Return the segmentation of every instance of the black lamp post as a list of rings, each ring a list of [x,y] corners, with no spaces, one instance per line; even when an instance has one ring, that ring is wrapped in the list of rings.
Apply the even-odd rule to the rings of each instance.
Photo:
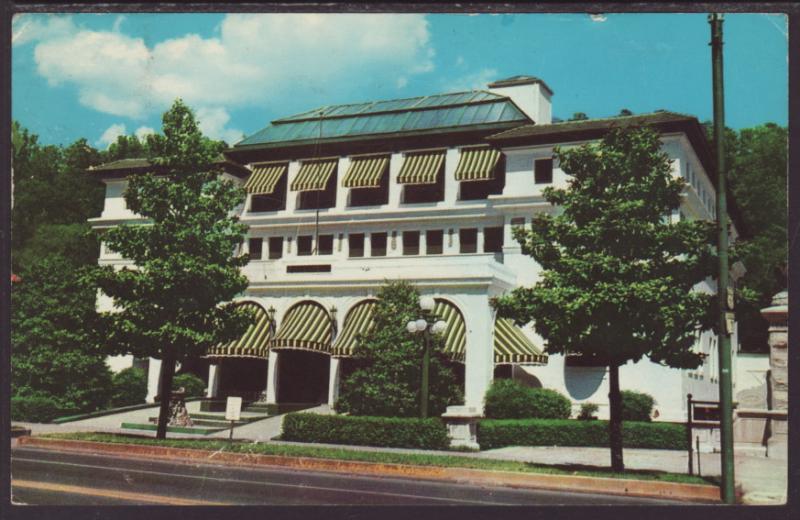
[[[442,320],[438,320],[436,315],[432,312],[435,306],[435,301],[433,297],[425,296],[420,299],[420,307],[423,317],[416,320],[409,321],[406,328],[410,334],[423,333],[424,345],[422,368],[421,395],[420,412],[421,418],[427,418],[428,414],[429,375],[430,355],[430,347],[431,335],[442,333],[446,328],[447,324]]]

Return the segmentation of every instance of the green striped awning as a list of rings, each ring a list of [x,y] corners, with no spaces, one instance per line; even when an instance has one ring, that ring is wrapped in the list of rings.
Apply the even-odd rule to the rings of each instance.
[[[270,342],[270,348],[302,349],[328,353],[330,352],[333,330],[332,321],[327,311],[321,305],[307,301],[296,305],[288,310],[276,334]]]
[[[267,359],[269,342],[274,333],[273,323],[268,314],[260,305],[252,302],[243,302],[241,306],[252,309],[255,315],[255,320],[240,338],[227,344],[219,344],[209,349],[205,357],[245,357]]]
[[[434,312],[440,320],[444,320],[447,324],[445,331],[442,335],[444,339],[444,352],[451,360],[455,361],[464,362],[465,357],[466,337],[466,326],[462,315],[455,305],[446,300],[440,299],[436,299],[436,304],[434,308]]]
[[[488,147],[480,147],[476,148],[465,148],[461,150],[459,161],[455,173],[455,179],[458,181],[485,181],[493,179],[495,175],[495,170],[501,155],[498,150]]]
[[[324,160],[308,161],[302,163],[299,171],[291,186],[291,190],[296,191],[313,191],[324,190],[328,181],[338,165],[338,158]]]
[[[383,155],[381,156],[371,156],[355,157],[351,158],[350,166],[343,180],[343,187],[348,188],[375,188],[380,186],[380,182],[383,175],[387,170],[389,166],[389,156]]]
[[[338,336],[333,348],[333,355],[339,357],[348,357],[353,355],[360,334],[366,334],[372,327],[374,323],[372,318],[377,304],[376,300],[368,300],[360,303],[353,307],[347,314],[342,331]]]
[[[244,186],[247,193],[254,195],[265,195],[272,194],[280,179],[288,171],[288,163],[284,162],[278,163],[268,163],[255,166],[253,172]]]
[[[512,319],[505,318],[498,318],[495,323],[494,338],[494,364],[515,364],[519,363],[530,364],[546,364],[548,357],[527,338],[519,327],[515,326]]]
[[[437,177],[442,169],[445,161],[445,151],[432,151],[424,152],[410,153],[406,155],[402,166],[398,176],[397,182],[401,184],[435,184],[437,181]]]

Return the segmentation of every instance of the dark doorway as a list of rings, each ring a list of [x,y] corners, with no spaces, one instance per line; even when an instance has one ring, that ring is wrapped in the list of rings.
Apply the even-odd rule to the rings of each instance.
[[[330,360],[328,355],[302,350],[287,350],[279,350],[278,371],[278,386],[277,399],[278,403],[303,403],[314,404],[327,403],[328,395]]]
[[[238,396],[248,401],[257,400],[261,393],[265,391],[267,378],[267,360],[252,358],[227,358],[221,360],[220,369],[220,378],[218,395],[221,399],[230,396]]]

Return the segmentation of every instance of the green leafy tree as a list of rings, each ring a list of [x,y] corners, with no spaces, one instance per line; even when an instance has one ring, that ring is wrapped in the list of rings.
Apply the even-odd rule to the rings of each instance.
[[[419,294],[413,286],[406,282],[391,282],[381,287],[377,295],[378,301],[374,315],[374,327],[357,342],[355,354],[359,360],[357,368],[342,380],[340,397],[336,404],[337,411],[358,415],[397,417],[417,417],[419,413],[422,370],[423,344],[420,337],[409,334],[405,327],[408,321],[419,318]],[[429,407],[431,415],[443,414],[446,407],[460,401],[460,392],[446,358],[442,351],[444,341],[440,338],[432,337],[429,388]]]
[[[569,119],[569,121],[577,121],[588,120],[589,118],[587,114],[583,112],[575,112]]]
[[[78,274],[82,268],[69,258],[55,252],[26,263],[19,273],[23,281],[14,285],[12,297],[12,327],[11,382],[13,397],[48,399],[63,414],[94,411],[106,405],[111,385],[111,374],[105,363],[105,355],[93,348],[90,340],[91,324],[95,314],[95,288]]]
[[[135,267],[115,270],[107,266],[98,268],[95,274],[99,288],[115,302],[115,312],[103,313],[98,333],[109,354],[129,353],[141,357],[151,356],[162,360],[159,393],[161,400],[157,437],[165,439],[168,408],[176,362],[203,355],[208,347],[220,342],[232,340],[246,328],[249,315],[240,307],[227,303],[247,288],[247,279],[239,270],[248,262],[245,255],[233,256],[247,229],[232,212],[244,200],[244,191],[221,177],[221,172],[212,165],[218,151],[199,131],[193,113],[178,99],[163,117],[163,135],[151,161],[164,169],[161,175],[143,174],[130,177],[125,199],[128,207],[147,221],[143,224],[118,226],[105,232],[103,239],[109,247],[134,263]]]
[[[599,142],[567,150],[555,150],[562,169],[571,176],[567,189],[545,189],[545,199],[561,210],[554,215],[542,213],[535,215],[531,229],[516,228],[515,235],[525,253],[533,257],[542,267],[541,279],[532,287],[518,289],[496,301],[498,312],[524,324],[534,319],[537,331],[547,342],[548,353],[577,353],[609,367],[609,427],[612,469],[624,471],[622,452],[622,410],[618,368],[625,363],[647,357],[652,361],[673,367],[694,368],[703,362],[693,348],[698,330],[713,328],[715,297],[693,291],[693,287],[715,273],[714,224],[701,221],[669,222],[668,216],[679,207],[684,180],[671,177],[669,160],[661,150],[659,135],[648,127],[611,131]]]
[[[760,309],[769,305],[774,294],[787,287],[786,271],[788,250],[787,229],[787,151],[788,133],[786,128],[772,122],[752,128],[743,129],[738,132],[726,128],[726,159],[730,191],[737,205],[742,222],[741,236],[734,246],[735,255],[745,266],[747,271],[738,288],[741,297],[737,298],[736,311],[739,328],[739,340],[743,350],[766,352],[768,343],[768,324],[760,314]]]

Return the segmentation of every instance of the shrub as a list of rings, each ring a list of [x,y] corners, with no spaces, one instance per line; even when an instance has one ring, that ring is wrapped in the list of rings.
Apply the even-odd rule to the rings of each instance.
[[[568,446],[591,447],[609,447],[608,421],[588,421],[549,419],[526,419],[524,420],[484,420],[479,423],[478,434],[478,441],[482,449],[490,449],[508,446]],[[623,446],[629,448],[668,449],[687,450],[685,425],[671,423],[623,422]]]
[[[50,397],[40,396],[15,396],[11,398],[11,420],[40,423],[47,423],[58,417],[79,412],[75,407],[66,407],[57,400]]]
[[[281,439],[289,441],[342,444],[405,448],[432,449],[445,449],[449,447],[449,438],[446,427],[439,418],[420,419],[416,418],[396,418],[357,416],[323,415],[308,413],[290,413],[285,416]]]
[[[190,373],[183,373],[175,376],[173,380],[173,392],[183,387],[185,390],[187,397],[200,396],[204,396],[207,384],[202,379],[195,375]]]
[[[597,412],[599,408],[597,404],[589,403],[583,403],[581,406],[580,412],[577,418],[580,420],[590,420],[595,418],[594,414]]]
[[[568,398],[553,390],[540,388],[528,388],[513,380],[507,379],[499,379],[494,381],[485,396],[485,417],[500,419],[545,418],[568,418],[571,413],[571,404]]]
[[[651,421],[652,412],[655,402],[653,397],[648,394],[634,391],[625,390],[621,392],[622,402],[622,417],[624,421]]]
[[[135,367],[129,367],[113,375],[112,384],[111,407],[120,407],[134,405],[144,403],[147,392],[147,375],[143,369]]]

